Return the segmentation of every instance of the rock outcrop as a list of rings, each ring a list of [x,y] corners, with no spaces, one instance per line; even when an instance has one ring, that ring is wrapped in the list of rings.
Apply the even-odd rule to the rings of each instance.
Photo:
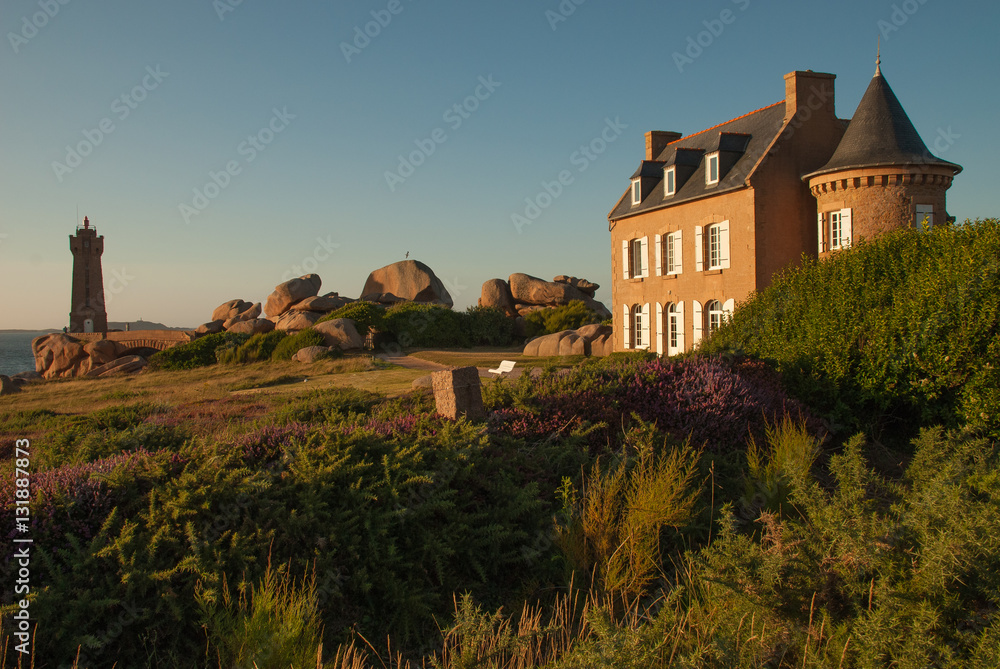
[[[293,355],[292,360],[306,364],[311,364],[321,359],[329,356],[335,349],[327,346],[310,346],[301,349]]]
[[[195,331],[198,335],[214,334],[222,332],[224,329],[224,320],[215,320],[203,324],[197,327]]]
[[[312,328],[323,335],[327,346],[338,348],[343,351],[363,349],[364,345],[364,340],[357,331],[356,324],[352,319],[333,319],[314,325]]]
[[[138,372],[143,369],[148,365],[148,361],[144,358],[136,355],[125,356],[100,366],[95,367],[85,374],[90,377],[97,377],[101,378]]]
[[[244,310],[224,320],[223,329],[230,330],[232,326],[238,323],[255,320],[260,317],[262,310],[262,306],[259,302],[249,306]]]
[[[519,314],[514,305],[514,299],[510,287],[507,282],[498,278],[487,280],[482,286],[481,296],[477,304],[482,307],[491,307],[499,309],[505,312],[509,317],[515,317]]]
[[[264,306],[264,311],[269,319],[274,321],[290,309],[296,303],[311,297],[317,296],[323,281],[317,274],[309,274],[304,276],[287,281],[276,286],[274,290],[268,297]]]
[[[562,275],[558,276],[552,282],[522,273],[511,274],[507,282],[501,279],[491,279],[483,284],[479,305],[502,309],[509,317],[516,318],[543,309],[564,306],[575,300],[583,302],[603,319],[610,318],[611,314],[604,304],[594,298],[599,285],[584,279]]]
[[[251,303],[240,299],[235,299],[224,303],[215,309],[210,320],[214,321],[218,320],[225,321],[238,315],[251,307]]]
[[[352,302],[353,300],[341,297],[334,293],[322,296],[315,296],[307,298],[296,303],[291,306],[291,310],[302,311],[312,311],[325,314],[336,310]]]
[[[612,327],[596,324],[584,326],[576,330],[568,330],[535,338],[525,344],[523,355],[541,357],[575,355],[589,355],[604,356],[611,352],[612,348],[611,340]]]
[[[362,291],[361,300],[390,304],[402,301],[418,302],[444,305],[451,308],[454,302],[443,283],[426,264],[414,260],[407,260],[388,265],[374,271],[369,275]]]
[[[255,319],[236,323],[229,327],[228,331],[233,333],[254,335],[257,334],[270,332],[275,329],[275,323],[266,319]]]
[[[90,371],[91,365],[90,357],[81,342],[68,335],[60,333],[40,336],[32,341],[32,349],[36,363],[36,370],[47,379],[76,377]]]
[[[315,324],[323,315],[319,313],[310,311],[287,311],[277,318],[275,324],[275,329],[290,332],[297,332],[308,328]]]

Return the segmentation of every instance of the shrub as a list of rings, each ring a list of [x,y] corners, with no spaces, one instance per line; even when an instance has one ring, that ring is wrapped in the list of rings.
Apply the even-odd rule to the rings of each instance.
[[[275,330],[267,333],[259,333],[252,336],[244,343],[240,345],[223,347],[216,350],[217,362],[225,364],[242,364],[270,360],[275,349],[288,335],[284,331]]]
[[[401,346],[432,347],[471,347],[471,339],[466,323],[465,315],[444,306],[407,302],[395,305],[386,311],[384,322],[384,329],[391,333]]]
[[[934,228],[931,232],[898,231],[838,253],[823,262],[811,261],[776,278],[771,286],[738,308],[730,321],[703,344],[705,352],[735,350],[775,361],[794,395],[830,416],[833,422],[851,430],[872,431],[878,438],[896,437],[905,443],[918,427],[942,424],[951,427],[968,424],[1000,437],[998,375],[992,364],[1000,350],[996,337],[1000,324],[1000,221],[995,219]]]
[[[601,323],[602,319],[589,307],[581,300],[573,300],[569,304],[530,312],[525,318],[527,336],[532,337],[555,333],[560,331],[577,329],[588,324]]]
[[[318,323],[339,318],[346,318],[354,321],[359,334],[364,337],[369,329],[384,330],[384,321],[386,310],[384,306],[371,302],[357,301],[344,306],[321,318]]]
[[[166,370],[176,370],[191,369],[216,363],[216,350],[221,347],[242,345],[249,339],[250,335],[225,332],[203,336],[193,341],[154,354],[149,360],[151,369]]]
[[[510,344],[513,338],[514,326],[514,321],[506,315],[504,311],[495,307],[486,307],[475,306],[467,308],[466,319],[472,346],[506,346]]]
[[[290,335],[281,340],[273,350],[271,359],[276,361],[289,360],[301,349],[312,346],[326,346],[326,341],[323,334],[311,328],[308,328],[293,335]]]

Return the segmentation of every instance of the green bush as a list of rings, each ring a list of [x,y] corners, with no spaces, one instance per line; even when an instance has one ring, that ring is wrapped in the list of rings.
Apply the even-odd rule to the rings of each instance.
[[[864,430],[881,438],[901,435],[904,441],[919,427],[941,424],[950,427],[969,425],[1000,437],[1000,376],[996,368],[1000,322],[1000,221],[994,219],[936,228],[928,232],[898,231],[840,252],[821,262],[810,260],[776,278],[772,285],[738,308],[730,321],[703,344],[704,352],[739,351],[773,361],[794,394],[846,430]]]
[[[384,330],[384,320],[386,308],[376,303],[359,301],[348,304],[334,311],[320,319],[318,323],[339,318],[346,318],[354,321],[358,332],[364,338],[369,329]]]
[[[281,340],[273,350],[271,359],[277,361],[286,360],[290,360],[300,349],[312,346],[326,346],[326,341],[323,334],[311,328],[308,328],[293,335],[290,335]]]
[[[488,307],[472,306],[467,309],[465,319],[472,345],[477,346],[507,346],[512,342],[514,329],[514,321],[506,315],[504,311],[495,307]]]
[[[601,323],[602,319],[597,314],[581,300],[573,300],[569,304],[530,312],[525,318],[526,324],[526,333],[528,337],[534,337],[566,330],[573,330],[588,324]]]
[[[191,369],[217,363],[216,350],[222,347],[243,345],[251,336],[245,334],[241,334],[225,332],[203,336],[193,341],[154,354],[150,359],[150,368],[160,370],[176,370]]]
[[[216,356],[219,363],[228,364],[242,364],[270,360],[275,349],[288,335],[284,331],[275,330],[267,333],[259,333],[254,335],[247,341],[241,345],[223,347],[216,350]]]
[[[384,329],[393,335],[399,345],[405,347],[467,347],[472,345],[471,337],[466,322],[466,315],[455,311],[446,306],[408,302],[395,305],[386,311],[384,322]]]

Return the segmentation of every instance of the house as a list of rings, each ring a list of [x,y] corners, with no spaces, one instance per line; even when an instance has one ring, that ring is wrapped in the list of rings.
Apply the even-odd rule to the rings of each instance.
[[[835,115],[835,74],[796,71],[785,75],[785,100],[685,137],[675,132],[652,131],[645,134],[645,154],[627,189],[608,216],[612,248],[612,294],[615,350],[648,349],[667,356],[694,348],[732,313],[736,304],[769,285],[773,274],[800,261],[802,254],[824,257],[863,237],[870,237],[891,229],[946,221],[945,193],[961,167],[931,155],[883,76],[878,61],[874,77],[850,122]]]

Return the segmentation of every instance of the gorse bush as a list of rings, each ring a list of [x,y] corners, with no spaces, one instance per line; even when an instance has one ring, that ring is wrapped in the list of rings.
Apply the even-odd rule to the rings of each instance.
[[[400,303],[389,308],[386,312],[384,323],[385,330],[392,334],[398,344],[404,347],[471,347],[471,338],[468,326],[468,319],[461,313],[444,306],[418,303]]]
[[[731,321],[703,344],[703,351],[737,350],[774,361],[794,395],[833,418],[834,423],[849,429],[865,429],[887,437],[893,432],[911,435],[919,425],[971,426],[1000,437],[1000,372],[997,368],[1000,338],[1000,221],[993,219],[919,232],[912,230],[895,232],[838,253],[823,262],[809,261],[775,279],[774,284],[738,308]]]
[[[290,360],[300,349],[312,346],[325,346],[326,339],[323,334],[311,328],[308,328],[295,334],[287,336],[283,339],[274,347],[270,358],[277,361]]]
[[[514,330],[514,321],[506,315],[504,311],[495,307],[472,306],[467,309],[466,313],[470,339],[473,346],[506,346],[512,343]]]
[[[157,353],[150,357],[150,368],[158,370],[182,370],[211,365],[216,363],[216,350],[222,347],[243,345],[251,335],[224,332],[200,337],[195,340]]]
[[[224,364],[242,364],[270,360],[276,347],[289,336],[283,331],[275,330],[267,333],[259,333],[252,336],[244,343],[240,345],[234,345],[218,348],[216,352],[217,362]]]
[[[383,330],[386,308],[376,303],[359,301],[344,306],[321,318],[317,323],[339,318],[346,318],[354,321],[359,334],[364,337],[369,329]]]
[[[574,300],[565,305],[530,312],[525,318],[527,336],[532,337],[559,332],[565,330],[577,329],[588,324],[602,323],[602,318],[581,300]]]

